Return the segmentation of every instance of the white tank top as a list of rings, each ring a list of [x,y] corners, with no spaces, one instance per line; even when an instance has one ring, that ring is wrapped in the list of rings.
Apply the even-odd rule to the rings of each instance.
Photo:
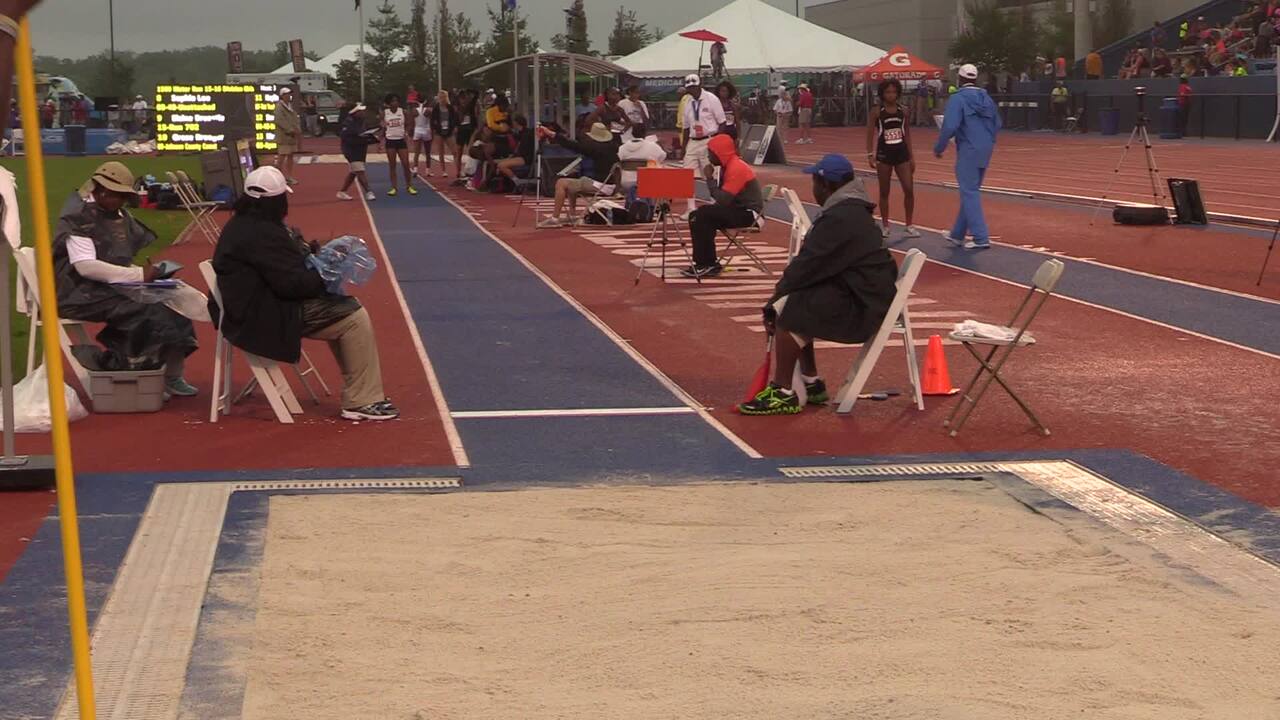
[[[403,108],[393,111],[384,109],[385,138],[389,140],[401,140],[405,138],[405,116]]]

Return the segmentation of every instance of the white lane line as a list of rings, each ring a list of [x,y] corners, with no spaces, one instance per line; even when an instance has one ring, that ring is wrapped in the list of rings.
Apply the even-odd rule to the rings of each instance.
[[[474,222],[477,228],[511,255],[577,311],[681,401],[694,410],[705,421],[748,456],[754,459],[760,459],[764,456],[731,431],[725,425],[715,418],[695,399],[592,312],[559,286],[544,273],[512,247],[475,221],[474,216],[456,203],[449,195],[436,191],[439,196]]]
[[[688,406],[673,406],[668,407],[604,408],[579,408],[477,411],[457,411],[452,414],[455,419],[478,419],[540,417],[588,417],[611,416],[638,416],[695,414],[695,409]]]
[[[384,260],[388,276],[424,371],[456,465],[460,468],[469,468],[470,464],[468,455],[450,413],[447,400],[442,390],[439,380],[408,306],[397,278],[394,267],[386,250],[367,202],[360,197],[378,250]]]

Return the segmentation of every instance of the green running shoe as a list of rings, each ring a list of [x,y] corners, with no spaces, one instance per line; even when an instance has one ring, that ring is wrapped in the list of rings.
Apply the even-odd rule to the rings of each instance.
[[[788,415],[800,413],[802,409],[800,405],[798,396],[793,392],[785,391],[771,382],[766,388],[756,395],[754,399],[738,406],[739,413],[745,415],[763,416],[768,415]]]

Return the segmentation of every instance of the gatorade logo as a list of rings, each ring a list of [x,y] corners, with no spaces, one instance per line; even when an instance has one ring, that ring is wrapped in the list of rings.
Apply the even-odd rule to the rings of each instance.
[[[899,67],[906,67],[910,65],[909,55],[905,52],[891,54],[888,59],[890,64]]]

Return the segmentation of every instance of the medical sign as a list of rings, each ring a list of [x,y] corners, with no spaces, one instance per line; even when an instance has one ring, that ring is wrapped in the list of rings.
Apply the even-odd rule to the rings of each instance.
[[[258,151],[272,151],[276,149],[276,128],[274,109],[278,99],[277,86],[244,84],[157,85],[155,97],[156,146],[159,152],[199,152],[212,151],[231,146],[239,139],[250,139]]]

